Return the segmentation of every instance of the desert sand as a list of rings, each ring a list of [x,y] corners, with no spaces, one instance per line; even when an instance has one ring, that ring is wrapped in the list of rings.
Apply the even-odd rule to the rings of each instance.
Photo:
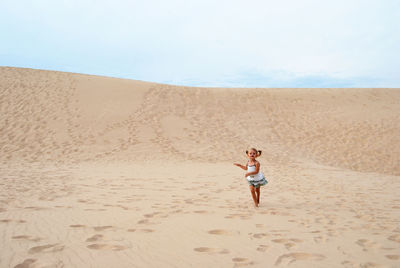
[[[193,88],[87,75],[19,68],[0,67],[0,267],[316,267],[400,267],[400,89],[265,89]],[[269,183],[261,189],[261,202],[258,208],[254,207],[243,170],[234,166],[233,162],[247,163],[245,152],[250,146],[264,151],[259,160]]]

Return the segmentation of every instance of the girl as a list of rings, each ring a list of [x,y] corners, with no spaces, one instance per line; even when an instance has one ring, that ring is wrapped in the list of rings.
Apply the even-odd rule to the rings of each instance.
[[[249,160],[245,166],[235,163],[233,164],[245,170],[247,170],[247,172],[245,176],[249,184],[250,189],[255,206],[258,207],[260,200],[260,187],[261,185],[265,185],[268,183],[264,176],[264,175],[260,170],[260,163],[255,159],[261,155],[261,151],[259,149],[258,151],[254,148],[249,149],[251,150],[246,151],[247,156]]]

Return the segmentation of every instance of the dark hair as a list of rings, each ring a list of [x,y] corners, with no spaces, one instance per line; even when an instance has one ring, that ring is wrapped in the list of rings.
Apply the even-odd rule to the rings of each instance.
[[[251,151],[255,151],[257,153],[257,157],[261,156],[262,152],[261,150],[258,150],[254,148],[250,148],[250,152]],[[249,150],[246,150],[246,155],[248,155],[249,151]]]

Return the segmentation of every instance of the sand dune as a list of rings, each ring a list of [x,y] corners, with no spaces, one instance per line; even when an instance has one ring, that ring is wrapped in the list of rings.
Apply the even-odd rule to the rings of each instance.
[[[400,267],[400,262],[400,180],[400,89],[255,89],[191,88],[112,78],[40,70],[0,67],[0,228],[1,240],[0,267],[205,267],[239,267],[243,266],[264,267]],[[262,189],[261,206],[254,209],[242,171],[232,165],[233,161],[247,161],[243,152],[250,146],[264,150],[260,161],[270,183]]]
[[[24,69],[1,68],[1,162],[6,163],[23,160],[28,162],[47,161],[67,162],[104,160],[135,161],[144,159],[171,159],[214,161],[231,161],[237,158],[237,154],[250,145],[262,148],[268,159],[283,158],[293,158],[308,159],[316,163],[355,170],[400,175],[400,90],[392,89],[228,89],[188,88],[109,78],[75,74]]]

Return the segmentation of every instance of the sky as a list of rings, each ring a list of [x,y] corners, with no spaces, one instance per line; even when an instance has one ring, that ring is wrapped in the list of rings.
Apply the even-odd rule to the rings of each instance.
[[[99,75],[178,85],[216,87],[296,87],[307,88],[330,87],[385,87],[400,88],[400,0],[189,0],[115,0],[111,1],[95,0],[0,0],[0,66],[22,67]]]

